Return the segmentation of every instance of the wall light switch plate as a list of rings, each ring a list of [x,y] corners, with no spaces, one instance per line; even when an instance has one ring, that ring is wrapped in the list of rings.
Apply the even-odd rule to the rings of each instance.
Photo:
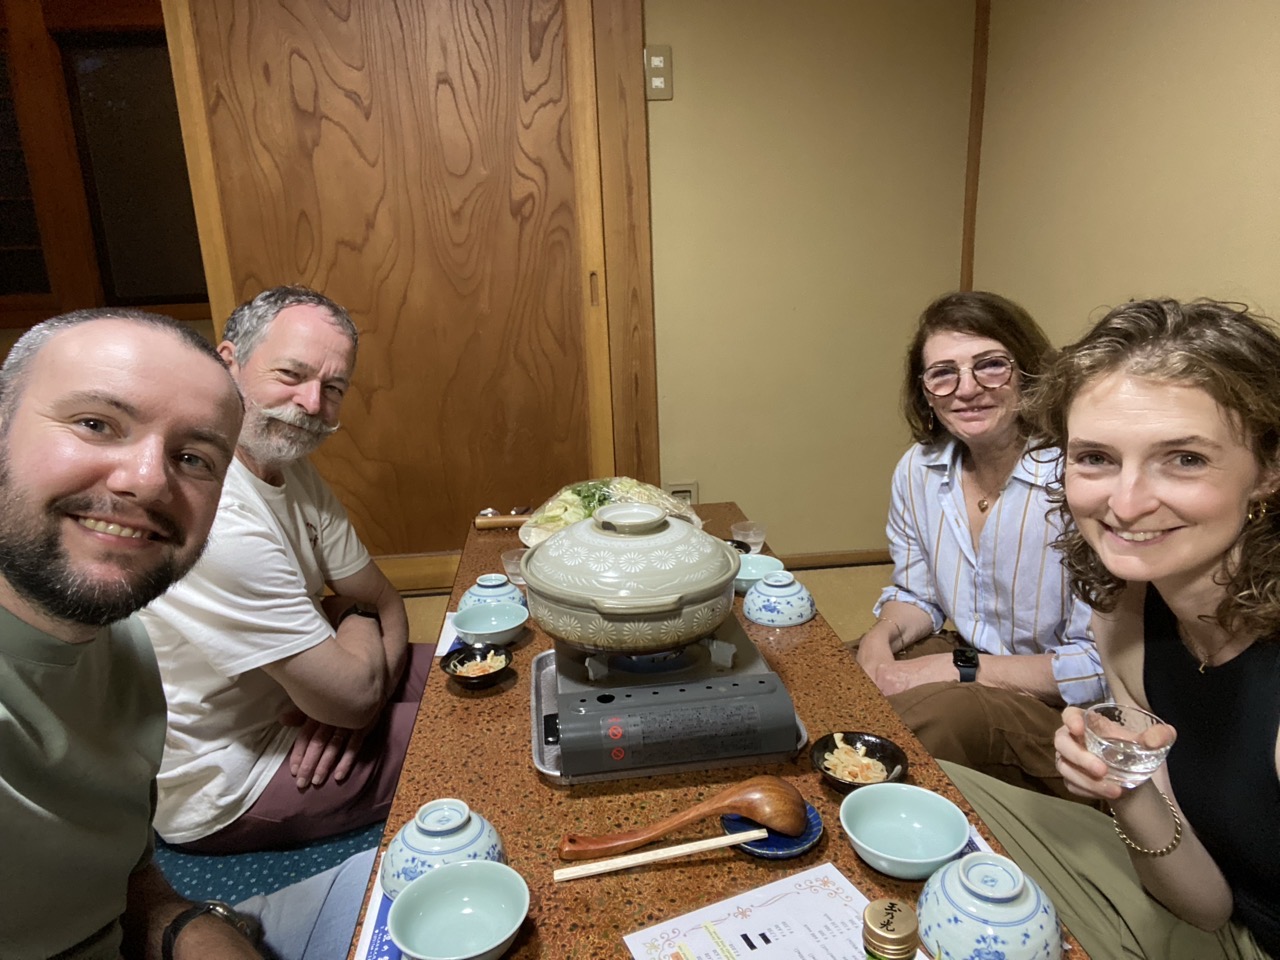
[[[672,54],[670,45],[649,45],[644,49],[646,100],[671,100],[673,96]]]
[[[699,502],[698,482],[696,480],[666,483],[662,485],[665,492],[677,499],[689,504],[695,504]]]

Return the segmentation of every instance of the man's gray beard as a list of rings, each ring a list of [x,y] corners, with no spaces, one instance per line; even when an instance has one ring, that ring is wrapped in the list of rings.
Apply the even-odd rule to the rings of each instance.
[[[6,462],[0,462],[0,573],[17,594],[55,620],[92,626],[105,626],[128,617],[161,595],[196,563],[203,550],[203,545],[188,558],[179,558],[177,548],[153,567],[110,581],[94,581],[73,570],[61,540],[60,521],[69,513],[104,512],[103,503],[85,495],[61,498],[37,516],[29,498],[12,490]],[[170,521],[157,523],[166,534],[179,541],[182,535]]]
[[[320,418],[307,414],[291,404],[273,408],[264,408],[250,402],[247,406],[245,421],[237,444],[257,463],[273,465],[288,464],[305,458],[317,449],[339,427],[326,424]],[[283,428],[280,423],[301,427],[300,431]]]

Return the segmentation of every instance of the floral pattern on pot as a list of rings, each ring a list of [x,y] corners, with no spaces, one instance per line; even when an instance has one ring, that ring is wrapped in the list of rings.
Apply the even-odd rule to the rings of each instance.
[[[546,601],[531,592],[530,613],[548,634],[581,649],[598,653],[653,653],[683,646],[709,635],[725,620],[732,610],[733,593],[731,584],[722,594],[705,603],[686,608],[677,616],[645,618],[632,616],[622,619],[613,619],[593,609],[569,608]]]
[[[732,612],[732,582],[739,565],[738,554],[726,543],[683,521],[669,519],[660,508],[646,504],[615,504],[599,508],[592,518],[574,524],[531,548],[522,561],[531,615],[547,634],[592,653],[648,654],[674,649],[710,635]]]

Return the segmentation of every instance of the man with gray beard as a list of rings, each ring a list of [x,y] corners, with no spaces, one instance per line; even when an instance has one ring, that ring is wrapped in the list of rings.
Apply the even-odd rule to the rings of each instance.
[[[154,785],[165,740],[165,703],[154,655],[141,626],[128,616],[163,592],[198,561],[216,511],[242,419],[242,401],[219,356],[209,344],[171,319],[130,309],[103,308],[70,313],[38,324],[19,339],[0,368],[0,956],[8,960],[115,960],[161,956],[175,960],[248,960],[261,957],[257,937],[273,960],[328,960],[347,948],[372,866],[372,850],[329,872],[235,908],[210,902],[192,904],[176,894],[152,860]]]
[[[235,309],[218,349],[245,397],[245,419],[206,553],[185,580],[140,615],[156,648],[169,707],[169,732],[160,774],[156,829],[169,842],[196,852],[227,853],[293,845],[385,820],[429,668],[431,649],[408,647],[405,605],[357,538],[340,503],[306,458],[335,429],[356,360],[358,332],[344,308],[307,288],[287,286],[269,290]]]

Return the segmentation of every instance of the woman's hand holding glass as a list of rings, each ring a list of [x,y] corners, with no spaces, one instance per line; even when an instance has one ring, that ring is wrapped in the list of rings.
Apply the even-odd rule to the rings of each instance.
[[[1063,724],[1054,736],[1057,769],[1066,782],[1069,790],[1080,796],[1113,801],[1123,795],[1124,789],[1117,783],[1107,778],[1109,768],[1103,760],[1089,751],[1085,744],[1085,720],[1084,711],[1078,707],[1068,706],[1062,711]]]
[[[1133,785],[1134,775],[1128,774],[1123,777],[1102,758],[1089,749],[1086,712],[1076,707],[1067,707],[1063,712],[1063,724],[1055,736],[1054,744],[1057,752],[1057,765],[1070,790],[1078,795],[1108,800],[1118,799]],[[1165,753],[1175,740],[1176,732],[1171,725],[1160,723],[1149,728],[1138,737],[1138,742],[1149,748],[1162,748]],[[1151,773],[1147,772],[1136,782],[1144,782]]]

